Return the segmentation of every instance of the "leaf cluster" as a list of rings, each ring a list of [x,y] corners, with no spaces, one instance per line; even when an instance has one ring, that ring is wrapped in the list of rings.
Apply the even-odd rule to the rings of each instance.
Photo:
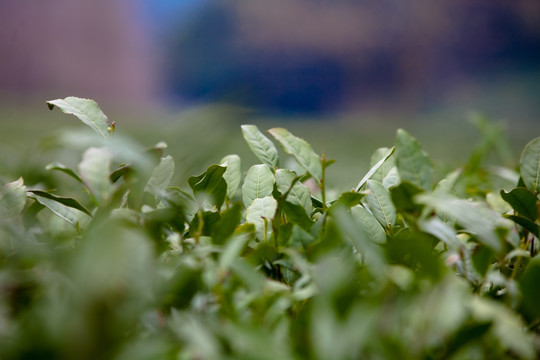
[[[325,176],[333,161],[315,152],[309,143],[280,127],[264,133],[253,125],[242,125],[243,138],[259,162],[243,171],[240,156],[228,154],[201,174],[190,177],[185,187],[174,184],[175,163],[162,142],[147,150],[115,134],[115,127],[92,100],[71,97],[47,103],[77,117],[97,134],[89,139],[72,139],[85,145],[76,168],[54,162],[46,168],[65,177],[54,190],[19,179],[4,185],[0,191],[0,359],[36,358],[81,359],[450,359],[475,358],[534,359],[540,352],[537,347],[540,318],[539,202],[540,184],[540,137],[525,146],[517,168],[486,166],[482,160],[497,146],[490,123],[480,123],[486,132],[469,163],[438,180],[430,159],[417,140],[404,130],[398,130],[394,147],[377,149],[371,157],[372,167],[353,189],[331,196]],[[61,193],[68,181],[80,190],[72,196]],[[284,168],[278,147],[295,162]]]

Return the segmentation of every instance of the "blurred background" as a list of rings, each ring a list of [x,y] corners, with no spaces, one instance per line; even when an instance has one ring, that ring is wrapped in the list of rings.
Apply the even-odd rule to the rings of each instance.
[[[509,138],[519,148],[538,133],[540,118],[540,2],[536,0],[462,0],[448,1],[416,0],[405,2],[397,0],[283,0],[261,1],[247,0],[225,1],[201,0],[53,0],[0,0],[0,119],[3,142],[17,142],[16,133],[32,136],[56,124],[44,106],[44,101],[73,95],[95,99],[107,114],[126,120],[127,128],[146,142],[153,139],[148,127],[154,128],[155,138],[165,137],[179,158],[194,159],[184,167],[190,172],[202,160],[182,147],[186,134],[198,139],[199,151],[211,159],[216,150],[218,159],[229,150],[239,153],[238,146],[222,140],[241,137],[238,124],[247,122],[260,124],[263,130],[276,125],[287,127],[312,143],[317,152],[325,152],[348,165],[360,156],[358,172],[363,171],[371,153],[378,146],[392,145],[396,127],[405,127],[439,157],[450,161],[472,148],[475,129],[465,123],[471,109],[497,121],[502,120]]]

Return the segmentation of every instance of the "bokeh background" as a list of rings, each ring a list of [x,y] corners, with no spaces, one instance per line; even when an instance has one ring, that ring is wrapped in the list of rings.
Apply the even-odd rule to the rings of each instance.
[[[14,145],[62,126],[66,118],[45,112],[44,101],[71,95],[96,99],[107,114],[146,143],[164,137],[188,174],[206,161],[216,161],[228,151],[239,153],[240,123],[257,123],[263,128],[285,126],[312,143],[315,149],[338,159],[338,172],[352,169],[354,176],[365,170],[372,150],[392,143],[396,127],[406,127],[443,161],[462,161],[473,146],[476,132],[466,121],[471,110],[501,123],[514,148],[522,148],[525,142],[538,134],[540,125],[540,2],[533,0],[492,1],[472,0],[439,1],[425,0],[401,1],[397,0],[333,1],[319,0],[225,1],[203,0],[53,0],[1,0],[0,7],[0,137],[5,147]]]

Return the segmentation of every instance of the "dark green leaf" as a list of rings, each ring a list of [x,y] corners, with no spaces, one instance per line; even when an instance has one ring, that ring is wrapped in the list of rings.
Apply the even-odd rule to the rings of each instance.
[[[88,210],[83,206],[76,200],[72,198],[66,197],[57,196],[52,194],[48,192],[37,190],[26,190],[29,192],[40,197],[48,199],[53,200],[68,207],[70,207],[81,211],[90,216],[92,216],[89,210]]]
[[[538,238],[540,234],[540,226],[537,224],[526,218],[520,216],[514,215],[505,215],[506,218],[510,219],[515,222],[515,223],[520,225]]]
[[[508,193],[503,190],[502,189],[500,193],[502,198],[511,205],[514,209],[519,214],[527,218],[532,221],[538,220],[538,214],[537,199],[535,195],[531,192],[525,188],[515,188]]]
[[[397,210],[407,212],[418,212],[422,210],[422,205],[416,204],[414,201],[414,196],[424,191],[424,190],[413,184],[408,181],[404,180],[397,186],[390,189],[391,197],[394,204]]]
[[[46,166],[46,170],[55,170],[60,171],[70,176],[76,180],[81,183],[83,183],[83,181],[77,173],[73,170],[58,162],[56,162],[50,164]]]
[[[299,226],[308,232],[313,224],[313,223],[306,213],[305,209],[300,205],[292,203],[286,201],[283,204],[283,210],[286,216],[288,221]]]

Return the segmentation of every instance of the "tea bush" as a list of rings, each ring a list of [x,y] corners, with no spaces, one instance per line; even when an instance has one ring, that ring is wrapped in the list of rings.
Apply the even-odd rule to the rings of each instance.
[[[78,159],[75,167],[56,162],[46,168],[53,174],[46,183],[28,183],[22,178],[4,184],[0,193],[0,358],[5,359],[460,359],[533,359],[539,355],[540,281],[539,241],[540,137],[531,141],[523,151],[517,169],[485,164],[485,158],[500,140],[487,122],[481,124],[486,133],[468,163],[440,179],[435,177],[432,162],[419,143],[406,130],[398,130],[394,147],[378,149],[371,157],[372,169],[350,190],[331,196],[325,176],[333,161],[317,154],[307,142],[282,128],[272,128],[265,134],[252,124],[240,128],[249,147],[259,161],[243,173],[240,156],[231,153],[199,175],[190,177],[186,188],[174,185],[175,163],[163,142],[147,149],[120,135],[94,101],[70,97],[48,102],[50,109],[56,107],[86,123],[94,132],[73,132],[63,139],[63,150],[67,159]],[[284,153],[295,159],[285,168]]]

